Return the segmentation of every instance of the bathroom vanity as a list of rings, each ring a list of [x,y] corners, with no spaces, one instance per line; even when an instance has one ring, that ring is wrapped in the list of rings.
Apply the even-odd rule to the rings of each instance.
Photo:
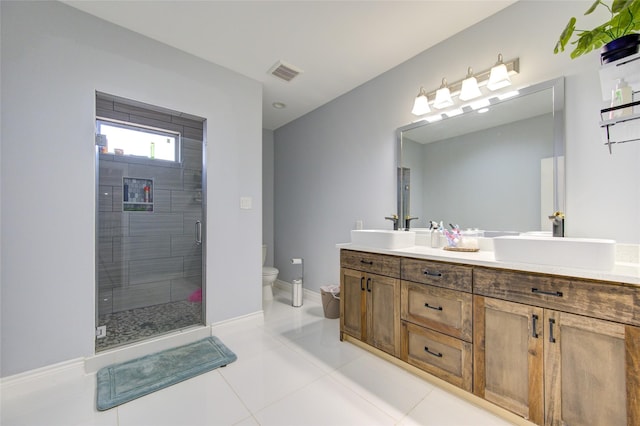
[[[517,265],[494,261],[492,252],[452,253],[424,247],[414,247],[401,250],[384,250],[347,245],[341,247],[341,299],[340,340],[356,340],[401,360],[401,364],[410,365],[539,425],[640,425],[640,276],[638,268],[605,273],[530,265]]]

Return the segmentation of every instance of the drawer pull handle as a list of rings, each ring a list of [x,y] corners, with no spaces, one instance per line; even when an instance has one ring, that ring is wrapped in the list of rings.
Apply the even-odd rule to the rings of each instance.
[[[534,314],[532,316],[532,337],[537,339],[539,337],[537,333],[537,327],[538,315]]]
[[[426,352],[434,356],[438,357],[442,357],[444,355],[441,353],[437,353],[430,350],[429,349],[429,348],[425,346],[424,349]]]
[[[365,277],[361,277],[360,282],[361,291],[365,291],[364,284]]]
[[[371,282],[371,278],[368,278],[367,281],[367,285],[366,285],[368,293],[372,291],[370,286]]]
[[[427,269],[426,269],[423,271],[424,275],[435,277],[442,277],[442,273],[435,271],[437,272],[432,272]]]
[[[553,292],[549,292],[540,290],[536,288],[532,288],[531,291],[536,294],[541,294],[548,295],[556,297],[563,297],[563,293],[559,291]]]
[[[553,335],[553,330],[555,322],[555,319],[551,318],[549,320],[549,342],[554,343],[557,341]]]
[[[370,261],[360,260],[360,263],[363,264],[369,265],[371,266],[373,265],[373,261]]]
[[[441,311],[443,310],[442,306],[436,307],[432,306],[427,303],[424,303],[425,307],[431,309]]]

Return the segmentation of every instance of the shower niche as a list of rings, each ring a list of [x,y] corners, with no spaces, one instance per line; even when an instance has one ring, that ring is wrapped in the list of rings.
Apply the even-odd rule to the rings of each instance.
[[[154,184],[153,179],[137,178],[123,177],[123,211],[130,211],[153,212],[154,204],[153,202],[154,198],[153,194]]]

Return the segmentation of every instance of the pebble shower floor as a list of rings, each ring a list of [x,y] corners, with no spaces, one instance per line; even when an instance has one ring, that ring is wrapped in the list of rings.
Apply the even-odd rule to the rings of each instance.
[[[99,326],[106,326],[107,334],[105,338],[96,339],[96,352],[102,351],[123,345],[132,343],[175,330],[202,323],[202,304],[185,301],[180,301],[139,308],[99,316]]]

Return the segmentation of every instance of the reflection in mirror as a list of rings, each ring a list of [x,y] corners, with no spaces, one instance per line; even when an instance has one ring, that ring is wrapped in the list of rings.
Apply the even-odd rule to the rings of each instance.
[[[551,222],[548,217],[556,211],[564,211],[564,78],[549,81],[520,89],[516,95],[502,100],[497,97],[489,99],[491,104],[484,114],[465,106],[463,114],[433,122],[420,121],[398,129],[398,208],[402,228],[407,227],[404,218],[408,216],[419,217],[411,223],[411,228],[428,228],[430,221],[455,224],[463,228],[476,228],[489,231],[525,232],[551,230]]]

